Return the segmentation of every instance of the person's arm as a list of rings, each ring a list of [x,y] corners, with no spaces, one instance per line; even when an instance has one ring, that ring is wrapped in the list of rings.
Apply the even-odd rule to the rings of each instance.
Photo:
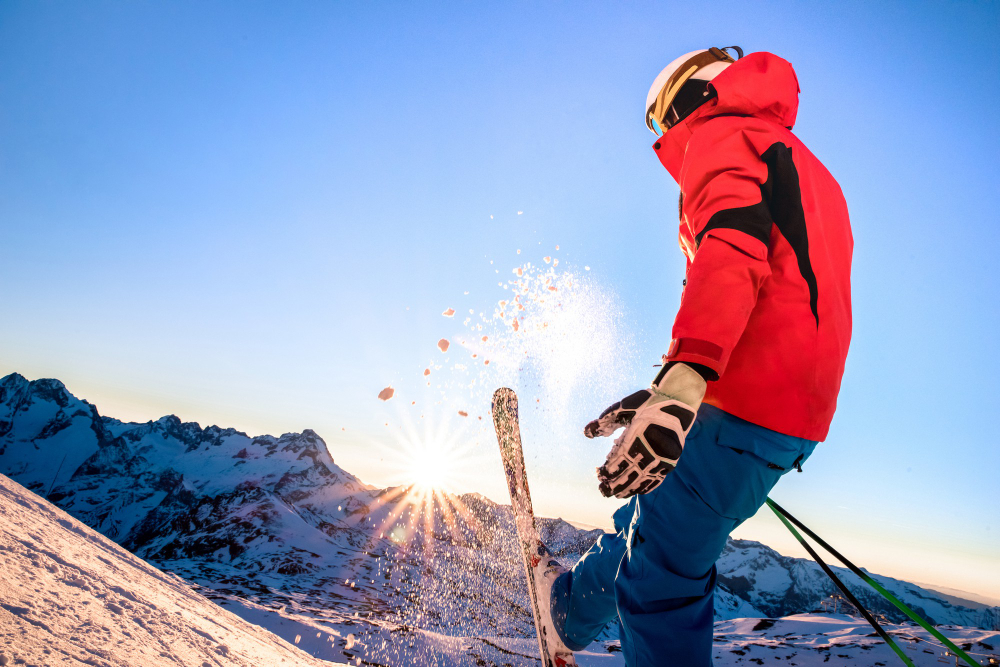
[[[691,139],[681,174],[681,187],[684,194],[683,214],[696,240],[696,251],[688,270],[686,285],[672,331],[672,341],[666,357],[666,362],[682,362],[707,368],[718,377],[724,373],[730,354],[741,336],[756,302],[758,291],[771,272],[767,259],[772,220],[761,190],[767,179],[767,167],[742,132],[730,130],[730,124],[709,122]]]
[[[685,200],[682,211],[698,244],[687,270],[686,285],[673,329],[673,339],[662,369],[649,389],[641,390],[612,405],[583,429],[586,437],[612,436],[619,428],[625,428],[597,473],[601,494],[621,498],[647,493],[658,486],[677,463],[709,382],[723,375],[730,354],[744,331],[760,287],[770,274],[768,248],[772,220],[761,190],[767,179],[767,168],[740,131],[723,132],[727,125],[708,122],[688,146],[680,181]]]

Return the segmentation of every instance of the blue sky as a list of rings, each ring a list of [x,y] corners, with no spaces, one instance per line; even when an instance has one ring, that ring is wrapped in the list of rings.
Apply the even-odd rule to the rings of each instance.
[[[8,1],[0,6],[0,372],[58,378],[109,416],[145,421],[168,413],[257,433],[317,430],[343,466],[375,485],[406,482],[408,440],[460,443],[466,460],[452,480],[455,489],[506,498],[488,422],[488,389],[501,380],[515,384],[526,407],[524,433],[538,511],[605,526],[615,503],[599,498],[592,476],[609,443],[583,440],[581,425],[608,404],[648,382],[670,336],[684,264],[676,245],[676,186],[654,157],[641,116],[647,87],[666,62],[691,49],[730,44],[777,53],[794,64],[803,90],[796,132],[838,178],[847,197],[855,233],[854,338],[835,426],[802,475],[786,477],[773,496],[835,545],[873,571],[1000,597],[1000,530],[995,511],[1000,452],[994,426],[998,398],[998,134],[993,112],[1000,107],[1000,71],[987,51],[1000,37],[1000,6],[993,2],[703,3],[69,3]],[[461,317],[492,313],[513,267],[560,258],[559,274],[581,288],[565,301],[606,314],[573,353],[572,380],[552,381],[544,352],[522,374],[484,375],[469,389]],[[776,521],[761,514],[735,533],[801,555]],[[388,384],[398,395],[386,404],[374,398]],[[448,356],[434,347],[442,336],[456,342]]]

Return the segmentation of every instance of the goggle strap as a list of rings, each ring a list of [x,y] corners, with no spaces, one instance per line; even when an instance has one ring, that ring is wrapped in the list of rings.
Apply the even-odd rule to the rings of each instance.
[[[738,47],[725,47],[721,49],[716,47],[711,47],[708,51],[721,61],[731,63],[736,61],[724,50],[732,48],[737,49],[740,57],[742,57],[742,50]]]

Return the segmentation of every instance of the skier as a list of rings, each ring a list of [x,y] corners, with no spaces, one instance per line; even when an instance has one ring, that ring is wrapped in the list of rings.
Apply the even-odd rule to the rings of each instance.
[[[584,428],[586,437],[608,436],[625,427],[598,473],[602,495],[632,499],[614,514],[616,534],[604,534],[571,570],[551,577],[550,611],[555,632],[570,650],[582,650],[613,619],[619,618],[623,653],[628,666],[710,666],[716,562],[731,531],[757,511],[781,476],[802,464],[828,432],[835,409],[851,335],[850,273],[853,242],[846,203],[837,181],[792,133],[800,90],[791,64],[767,52],[744,55],[739,47],[694,51],[674,60],[656,78],[647,97],[646,124],[658,137],[652,148],[681,189],[679,245],[687,259],[686,278],[668,352],[652,386],[617,402]]]

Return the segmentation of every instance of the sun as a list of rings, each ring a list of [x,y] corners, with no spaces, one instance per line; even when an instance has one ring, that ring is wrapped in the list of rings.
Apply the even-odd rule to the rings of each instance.
[[[450,428],[447,421],[432,424],[424,422],[421,434],[409,422],[404,433],[398,434],[395,446],[385,449],[392,452],[391,466],[396,469],[395,477],[402,484],[393,487],[379,497],[371,507],[373,516],[381,506],[387,508],[385,515],[376,525],[379,536],[401,545],[422,543],[424,549],[434,549],[441,535],[447,533],[458,543],[468,538],[469,529],[479,536],[484,529],[476,515],[467,508],[458,493],[476,466],[475,443],[471,442],[467,430],[460,428]]]
[[[401,428],[393,436],[394,442],[381,445],[386,454],[386,468],[391,471],[392,483],[406,487],[413,487],[415,491],[446,493],[455,493],[467,483],[471,467],[475,465],[477,440],[474,434],[470,434],[468,424],[443,417],[414,420],[412,413],[401,412]]]
[[[410,483],[422,489],[429,491],[448,491],[455,487],[456,463],[458,452],[446,443],[435,441],[423,442],[411,442],[406,452],[406,471]]]
[[[421,487],[433,490],[442,487],[446,480],[446,476],[438,462],[428,458],[418,459],[412,461],[410,465],[410,476],[413,483]]]
[[[383,451],[386,468],[391,470],[392,487],[380,496],[370,508],[372,516],[383,514],[376,526],[379,537],[400,544],[422,544],[425,549],[432,549],[443,534],[450,534],[457,545],[468,538],[470,530],[478,536],[484,529],[478,518],[464,503],[460,494],[486,463],[481,452],[477,433],[472,433],[469,422],[438,414],[435,419],[423,419],[417,422],[407,412],[401,412],[401,428],[394,434],[392,443],[374,441],[374,445]]]

